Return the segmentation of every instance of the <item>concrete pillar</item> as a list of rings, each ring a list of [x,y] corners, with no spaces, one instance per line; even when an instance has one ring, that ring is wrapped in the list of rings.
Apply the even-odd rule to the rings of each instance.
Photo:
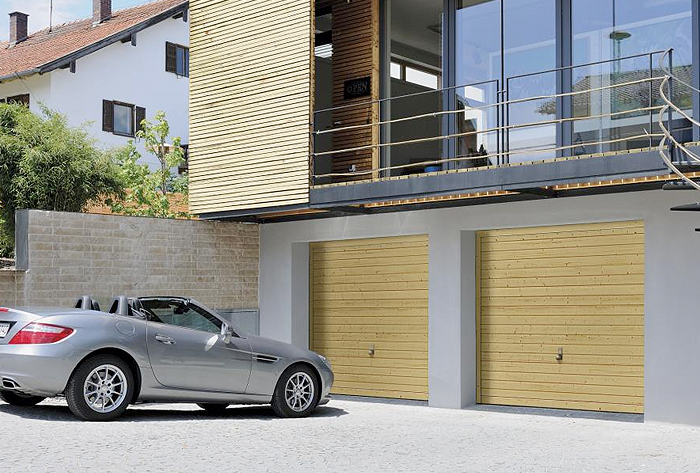
[[[435,407],[460,408],[475,402],[474,303],[474,232],[463,232],[453,229],[434,228],[430,233],[429,248],[429,404]]]

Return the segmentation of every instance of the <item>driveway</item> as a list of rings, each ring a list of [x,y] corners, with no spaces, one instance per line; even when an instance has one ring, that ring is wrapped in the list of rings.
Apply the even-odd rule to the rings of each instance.
[[[693,472],[700,471],[700,428],[661,424],[644,424],[622,417],[622,421],[503,412],[483,409],[453,410],[430,408],[421,405],[335,400],[308,419],[277,419],[264,407],[232,407],[222,416],[210,416],[192,405],[150,405],[131,407],[122,420],[112,423],[87,423],[75,421],[62,400],[48,400],[33,408],[16,408],[0,402],[0,462],[3,471],[14,472],[30,471],[171,472],[293,472],[390,472],[405,471],[450,472]]]

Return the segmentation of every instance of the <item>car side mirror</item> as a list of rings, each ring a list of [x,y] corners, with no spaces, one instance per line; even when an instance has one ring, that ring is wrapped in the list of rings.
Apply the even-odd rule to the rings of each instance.
[[[222,326],[222,330],[223,340],[225,344],[230,344],[231,340],[234,335],[233,329],[229,326],[225,324]]]

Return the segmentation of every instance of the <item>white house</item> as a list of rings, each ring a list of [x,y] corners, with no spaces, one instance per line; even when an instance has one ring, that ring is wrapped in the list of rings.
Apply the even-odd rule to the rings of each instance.
[[[111,0],[93,0],[93,17],[72,22],[28,34],[28,15],[20,12],[10,13],[10,41],[0,43],[0,99],[26,103],[32,111],[39,112],[41,104],[67,115],[70,125],[83,125],[106,148],[121,146],[132,140],[142,118],[151,118],[160,109],[165,112],[171,128],[171,136],[180,136],[184,145],[188,143],[189,29],[188,20],[188,0],[159,0],[127,9],[111,12]],[[158,161],[146,152],[142,143],[136,143],[146,163],[155,165]]]

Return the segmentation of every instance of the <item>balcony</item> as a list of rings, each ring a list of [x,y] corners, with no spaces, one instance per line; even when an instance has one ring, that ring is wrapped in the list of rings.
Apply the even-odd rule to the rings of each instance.
[[[694,150],[693,126],[684,113],[692,114],[693,94],[687,84],[692,74],[692,66],[673,67],[673,50],[647,53],[509,77],[501,84],[497,80],[456,86],[317,110],[311,133],[313,152],[310,157],[310,205],[319,209],[343,206],[360,206],[365,209],[386,205],[499,197],[553,196],[566,191],[582,191],[627,184],[642,185],[669,179],[669,170],[659,155],[659,145],[669,147],[670,155],[681,167],[687,165],[664,137],[663,125],[677,142]],[[661,93],[662,82],[677,109],[666,108]],[[671,70],[675,77],[663,82]]]

